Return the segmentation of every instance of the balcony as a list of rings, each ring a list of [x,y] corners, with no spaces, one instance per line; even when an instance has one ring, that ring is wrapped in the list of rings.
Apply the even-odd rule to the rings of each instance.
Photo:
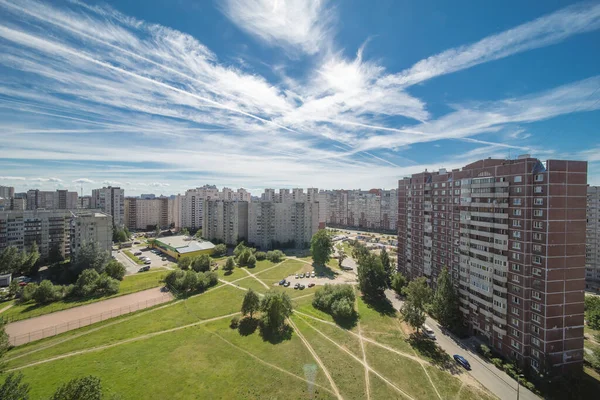
[[[493,314],[490,312],[484,309],[480,309],[479,312],[487,318],[492,318]]]
[[[505,317],[501,317],[495,314],[492,314],[492,318],[494,322],[500,325],[506,325],[507,323],[507,321]]]
[[[495,325],[493,325],[493,330],[496,332],[501,334],[502,335],[507,335],[507,331],[506,330]]]
[[[468,315],[470,313],[469,309],[459,306],[459,310],[464,314]]]

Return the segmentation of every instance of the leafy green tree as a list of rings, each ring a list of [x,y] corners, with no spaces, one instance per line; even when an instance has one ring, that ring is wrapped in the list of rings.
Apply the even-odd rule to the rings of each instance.
[[[0,387],[0,399],[5,400],[29,400],[29,392],[30,388],[29,384],[22,382],[23,378],[23,373],[18,373],[13,372],[8,374],[4,382]]]
[[[278,263],[282,261],[285,257],[285,255],[282,251],[278,250],[274,250],[272,251],[268,251],[266,254],[266,258],[273,263]]]
[[[344,260],[348,257],[343,249],[339,249],[338,252],[338,265],[341,269]]]
[[[96,285],[98,280],[100,276],[96,270],[92,269],[85,269],[79,276],[75,284],[74,289],[74,293],[76,296],[85,297],[92,295],[96,290]]]
[[[28,252],[23,255],[23,263],[21,267],[21,272],[27,275],[34,275],[38,272],[39,266],[38,262],[40,258],[40,255],[37,243],[34,241],[31,247]]]
[[[80,378],[76,378],[59,387],[50,400],[102,400],[102,386],[99,378],[91,376]]]
[[[348,299],[344,298],[333,303],[331,307],[331,313],[335,318],[339,318],[343,319],[346,318],[350,318],[355,314],[354,305]]]
[[[291,299],[287,293],[274,290],[269,290],[262,299],[260,305],[260,309],[263,313],[262,317],[262,321],[265,326],[274,331],[282,329],[284,325],[285,319],[291,315],[293,309]]]
[[[250,288],[246,293],[243,300],[241,311],[243,315],[250,314],[250,318],[253,318],[253,313],[258,311],[260,307],[260,300],[258,295]]]
[[[380,253],[380,257],[382,264],[383,267],[386,274],[386,282],[388,287],[392,286],[391,285],[391,280],[394,273],[394,264],[387,251],[384,246],[384,248],[382,248]]]
[[[239,266],[247,266],[248,264],[249,259],[253,256],[251,252],[248,248],[245,248],[239,255],[237,261]]]
[[[188,291],[196,288],[198,281],[198,274],[191,270],[187,270],[185,274],[182,285],[180,289],[184,291]]]
[[[587,311],[587,316],[588,326],[593,329],[596,330],[600,330],[600,308],[598,309],[594,309],[588,312]]]
[[[105,273],[109,275],[110,277],[121,281],[124,277],[126,272],[126,268],[119,262],[117,260],[111,259],[108,263],[105,269]]]
[[[10,346],[9,337],[5,330],[6,324],[5,320],[1,315],[0,317],[0,360],[1,360],[8,350]],[[0,361],[0,372],[1,374],[4,370],[4,366],[5,367],[4,363]]]
[[[191,267],[194,271],[199,272],[205,272],[209,270],[210,270],[210,266],[211,260],[209,256],[205,254],[199,256],[194,258],[192,262]]]
[[[426,320],[426,316],[425,309],[431,300],[432,292],[427,283],[425,278],[421,277],[410,282],[404,290],[406,297],[404,304],[401,310],[403,320],[416,329],[418,334],[420,328]]]
[[[33,298],[36,303],[41,304],[45,304],[50,303],[57,300],[56,291],[54,286],[51,281],[47,280],[43,280],[39,285],[37,289],[33,294]]]
[[[360,262],[361,258],[363,258],[367,257],[371,255],[370,251],[368,250],[366,246],[357,241],[354,241],[352,251],[352,257],[359,262]]]
[[[214,247],[212,254],[215,257],[220,257],[226,255],[227,251],[227,248],[225,244],[219,244]]]
[[[254,254],[254,255],[257,261],[267,260],[267,253],[260,251],[259,251]]]
[[[330,259],[331,255],[333,252],[333,245],[330,234],[326,229],[321,229],[314,234],[311,240],[311,253],[313,261],[316,265],[326,265]]]
[[[257,260],[256,259],[254,255],[252,255],[248,258],[247,262],[247,266],[250,268],[254,268],[256,265]]]
[[[233,252],[235,258],[237,259],[247,248],[244,243],[243,241],[236,246]]]
[[[407,284],[407,280],[405,276],[401,273],[397,272],[393,275],[391,283],[391,288],[399,295],[403,295],[403,290],[404,288]]]
[[[225,271],[230,272],[234,270],[235,266],[235,262],[233,257],[228,257],[224,267],[223,268]]]
[[[357,268],[359,284],[360,289],[366,297],[375,298],[383,296],[384,291],[387,286],[387,276],[382,264],[380,258],[372,254],[370,254],[361,257],[358,262],[358,268]]]
[[[4,274],[9,273],[14,273],[19,272],[24,262],[24,254],[15,246],[9,246],[0,251],[0,273]]]
[[[30,283],[24,287],[21,293],[19,300],[20,303],[25,303],[30,301],[33,300],[33,297],[37,289],[38,285],[34,283]]]
[[[62,253],[60,244],[59,243],[55,243],[50,246],[48,260],[51,263],[57,263],[65,260]]]
[[[202,229],[198,229],[195,234],[194,237],[198,239],[201,239],[202,237],[202,231],[203,233]]]
[[[108,251],[102,250],[97,242],[84,242],[71,257],[71,263],[70,268],[77,276],[84,270],[92,268],[99,274],[103,273],[110,258]]]
[[[459,309],[459,297],[455,288],[452,284],[449,272],[447,268],[442,268],[441,272],[437,280],[437,285],[434,297],[432,303],[432,311],[440,324],[445,327],[455,328],[459,324],[461,315]]]
[[[165,278],[165,282],[169,288],[176,288],[178,280],[182,280],[185,275],[185,271],[181,270],[173,270],[168,273]]]
[[[179,233],[182,235],[186,236],[190,236],[190,232],[189,232],[188,228],[183,228]]]
[[[116,294],[119,290],[120,282],[116,279],[112,278],[106,274],[102,274],[95,282],[95,293],[107,295]]]
[[[179,268],[182,270],[189,270],[194,260],[194,258],[189,256],[185,256],[187,257],[182,257],[178,259],[177,263]]]

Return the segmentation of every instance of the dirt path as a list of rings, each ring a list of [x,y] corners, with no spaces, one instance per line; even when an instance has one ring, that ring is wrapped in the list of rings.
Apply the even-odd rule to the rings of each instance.
[[[0,309],[0,314],[5,311],[11,308],[11,306],[12,308],[14,304],[8,304],[10,305],[3,307],[5,308]]]
[[[266,289],[270,289],[271,288],[267,285],[255,275],[251,273],[251,272],[244,268],[242,268],[248,275],[256,280],[263,285]]]
[[[51,336],[114,317],[173,300],[171,293],[161,292],[161,288],[153,288],[151,289],[77,307],[11,323],[6,326],[6,331],[11,339],[12,345],[17,345],[46,337]]]
[[[220,316],[181,326],[161,331],[155,332],[124,340],[107,345],[99,346],[64,354],[35,362],[33,363],[7,370],[8,372],[15,371],[65,358],[88,353],[107,349],[125,344],[130,343],[164,334],[174,332],[183,329],[227,318],[240,314],[240,312],[236,312],[231,314]]]
[[[363,338],[361,325],[359,320],[357,324],[359,338],[364,365],[366,392],[367,396],[367,400],[370,400],[371,396],[370,395],[370,387],[369,370],[369,366],[368,366]],[[356,296],[355,301],[355,307],[358,311],[358,299]]]
[[[308,341],[304,337],[293,321],[289,317],[287,320],[290,324],[294,330],[305,346],[309,351],[315,360],[319,365],[326,376],[335,394],[338,399],[343,400],[343,398],[340,393],[338,389],[329,372]]]

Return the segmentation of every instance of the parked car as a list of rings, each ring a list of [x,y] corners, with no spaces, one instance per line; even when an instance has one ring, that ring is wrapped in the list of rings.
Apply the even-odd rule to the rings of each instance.
[[[303,273],[301,273],[300,276],[300,278],[304,278],[305,274]]]
[[[148,260],[144,261],[144,264],[148,265],[151,264],[151,260]]]
[[[424,335],[428,338],[432,340],[436,340],[436,337],[434,331],[427,325],[423,325],[422,330]]]
[[[138,272],[142,272],[149,271],[150,270],[150,266],[149,265],[147,266],[141,267],[138,271]]]
[[[161,261],[162,260],[163,261],[167,261],[167,257],[162,257]]]
[[[312,278],[315,278],[315,273],[313,270],[310,274],[311,279]]]
[[[139,256],[143,254],[142,253],[141,251],[138,251],[134,253],[135,256]]]
[[[465,358],[460,355],[455,354],[454,356],[453,354],[453,358],[466,369],[471,371],[471,367],[469,363]]]
[[[297,282],[294,287],[294,289],[298,289],[300,286],[299,282],[298,284]]]
[[[299,286],[300,291],[301,290],[305,289],[305,285],[301,284]]]
[[[299,274],[295,274],[295,278],[298,279],[299,278]]]
[[[289,287],[290,286],[290,282],[288,281],[286,281],[283,286],[285,287]]]
[[[280,282],[279,280],[279,285],[284,285],[286,282],[285,278],[284,280],[283,278]]]
[[[307,284],[308,288],[315,286],[315,283],[311,283],[313,282],[309,283],[308,286]]]

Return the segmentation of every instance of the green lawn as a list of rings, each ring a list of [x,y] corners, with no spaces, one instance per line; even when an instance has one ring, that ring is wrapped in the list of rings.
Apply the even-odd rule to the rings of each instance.
[[[128,250],[123,250],[123,253],[129,258],[137,264],[140,265],[144,265],[144,262],[142,261],[130,251]]]
[[[55,302],[45,305],[37,305],[32,301],[21,304],[14,302],[14,306],[0,314],[9,321],[15,321],[43,315],[108,299],[160,286],[162,280],[167,275],[164,270],[154,271],[127,276],[121,281],[119,291],[116,295],[100,297],[94,297],[81,300],[73,300],[67,299]]]

